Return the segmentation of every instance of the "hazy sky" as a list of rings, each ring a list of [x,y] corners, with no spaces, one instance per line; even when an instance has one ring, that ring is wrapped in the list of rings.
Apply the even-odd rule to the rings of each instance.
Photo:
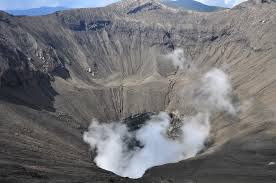
[[[57,6],[61,6],[73,8],[88,7],[95,7],[104,6],[108,4],[115,2],[119,0],[0,0],[0,8],[1,10],[22,9],[37,8],[43,6],[52,6],[50,7]],[[231,7],[236,4],[245,0],[196,0],[205,4],[212,5],[224,6]]]
[[[61,6],[73,8],[88,7],[93,7],[104,6],[111,3],[118,1],[119,0],[0,0],[0,9],[5,10],[10,9],[8,10],[15,9],[22,9],[37,8],[43,6],[47,6],[52,7],[57,6]]]
[[[218,6],[226,7],[230,7],[230,8],[242,2],[247,1],[245,0],[195,0],[205,4],[209,5]]]

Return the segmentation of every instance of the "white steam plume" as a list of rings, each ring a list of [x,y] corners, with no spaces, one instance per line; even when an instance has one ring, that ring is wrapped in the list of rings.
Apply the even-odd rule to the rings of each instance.
[[[228,76],[222,71],[216,68],[214,68],[208,72],[204,75],[199,83],[200,88],[198,87],[192,91],[193,93],[193,97],[192,95],[193,102],[196,106],[197,110],[204,111],[214,112],[217,111],[225,111],[233,115],[237,114],[236,113],[236,110],[233,105],[231,99],[231,95],[232,89],[230,81]]]
[[[204,143],[209,134],[209,114],[199,113],[195,116],[184,119],[185,124],[181,129],[183,134],[176,140],[167,137],[167,130],[169,129],[171,120],[170,116],[164,112],[160,112],[157,116],[152,116],[151,120],[147,121],[146,125],[141,128],[134,133],[130,133],[127,129],[126,125],[118,122],[110,124],[100,124],[96,121],[93,121],[89,128],[89,132],[84,133],[84,138],[85,142],[89,143],[92,149],[97,148],[97,155],[94,160],[97,165],[102,168],[113,172],[124,177],[137,178],[142,177],[147,169],[154,166],[177,162],[194,156],[204,147]],[[134,137],[144,146],[142,147],[137,147],[133,149],[129,149],[128,142]]]
[[[174,51],[167,55],[165,57],[171,61],[174,66],[180,69],[183,69],[185,65],[185,60],[186,62],[184,55],[184,51],[181,49],[175,49]]]
[[[142,177],[146,170],[154,166],[177,162],[194,156],[203,149],[210,132],[210,117],[214,112],[225,111],[231,114],[235,114],[236,112],[232,104],[230,95],[232,90],[228,76],[222,71],[218,69],[213,69],[203,75],[192,90],[183,92],[188,92],[192,98],[192,106],[196,111],[195,115],[178,118],[182,125],[177,128],[177,135],[174,139],[167,134],[171,128],[174,120],[167,112],[161,112],[157,115],[152,116],[141,128],[135,131],[131,131],[125,123],[117,122],[106,124],[98,122],[94,119],[87,132],[84,133],[84,141],[89,144],[92,150],[96,150],[96,156],[94,160],[97,165],[102,168],[113,172],[124,177],[137,178]]]

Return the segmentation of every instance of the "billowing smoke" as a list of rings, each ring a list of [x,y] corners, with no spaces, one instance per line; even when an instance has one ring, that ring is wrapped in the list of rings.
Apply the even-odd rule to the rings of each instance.
[[[90,145],[91,149],[95,154],[94,162],[100,167],[113,172],[124,177],[137,178],[142,177],[146,170],[154,166],[177,162],[194,156],[204,148],[210,132],[210,116],[215,112],[227,112],[233,115],[237,112],[231,102],[231,94],[232,88],[228,76],[222,71],[218,69],[212,69],[201,77],[198,81],[194,81],[194,86],[188,90],[183,90],[183,95],[189,95],[192,99],[191,105],[195,112],[190,115],[181,116],[178,112],[172,113],[163,112],[153,115],[136,129],[130,128],[127,123],[120,121],[109,123],[100,123],[96,120],[93,121],[87,132],[84,133],[84,141]]]

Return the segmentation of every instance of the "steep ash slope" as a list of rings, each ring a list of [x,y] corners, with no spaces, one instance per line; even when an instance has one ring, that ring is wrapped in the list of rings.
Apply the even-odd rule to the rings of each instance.
[[[92,118],[97,118],[101,121],[114,121],[138,113],[147,111],[154,112],[177,109],[182,110],[178,102],[179,92],[185,84],[186,71],[178,70],[171,65],[160,62],[161,55],[182,47],[187,61],[193,64],[203,72],[215,67],[223,67],[231,77],[235,93],[243,107],[240,114],[235,119],[219,114],[212,120],[212,134],[209,145],[204,153],[193,159],[175,164],[162,166],[149,171],[141,181],[150,182],[170,181],[175,182],[191,181],[198,182],[276,182],[275,166],[268,166],[269,162],[275,161],[275,150],[276,68],[276,4],[272,1],[252,1],[244,3],[230,10],[212,13],[187,12],[170,8],[155,0],[144,0],[140,1],[128,0],[103,8],[70,10],[39,17],[14,17],[4,13],[0,13],[0,77],[1,81],[0,100],[0,145],[0,170],[1,182],[78,182],[104,182],[129,181],[99,169],[89,159],[88,146],[82,141],[82,134],[87,128]]]

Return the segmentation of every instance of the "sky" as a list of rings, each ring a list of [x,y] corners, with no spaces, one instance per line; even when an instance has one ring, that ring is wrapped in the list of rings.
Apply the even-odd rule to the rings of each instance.
[[[93,7],[99,7],[107,5],[111,3],[117,2],[119,0],[0,0],[0,9],[2,10],[6,10],[23,9],[38,8],[44,6],[52,7],[61,6],[71,8]],[[237,4],[245,0],[196,0],[198,1],[208,5],[213,5],[227,7],[232,7]]]
[[[215,6],[227,7],[230,8],[242,2],[247,1],[245,0],[195,0],[198,1],[204,4]]]
[[[52,7],[61,6],[71,8],[91,7],[99,7],[104,6],[108,4],[115,2],[119,0],[0,0],[0,9],[2,10],[6,10],[23,9],[38,8],[44,6]]]

